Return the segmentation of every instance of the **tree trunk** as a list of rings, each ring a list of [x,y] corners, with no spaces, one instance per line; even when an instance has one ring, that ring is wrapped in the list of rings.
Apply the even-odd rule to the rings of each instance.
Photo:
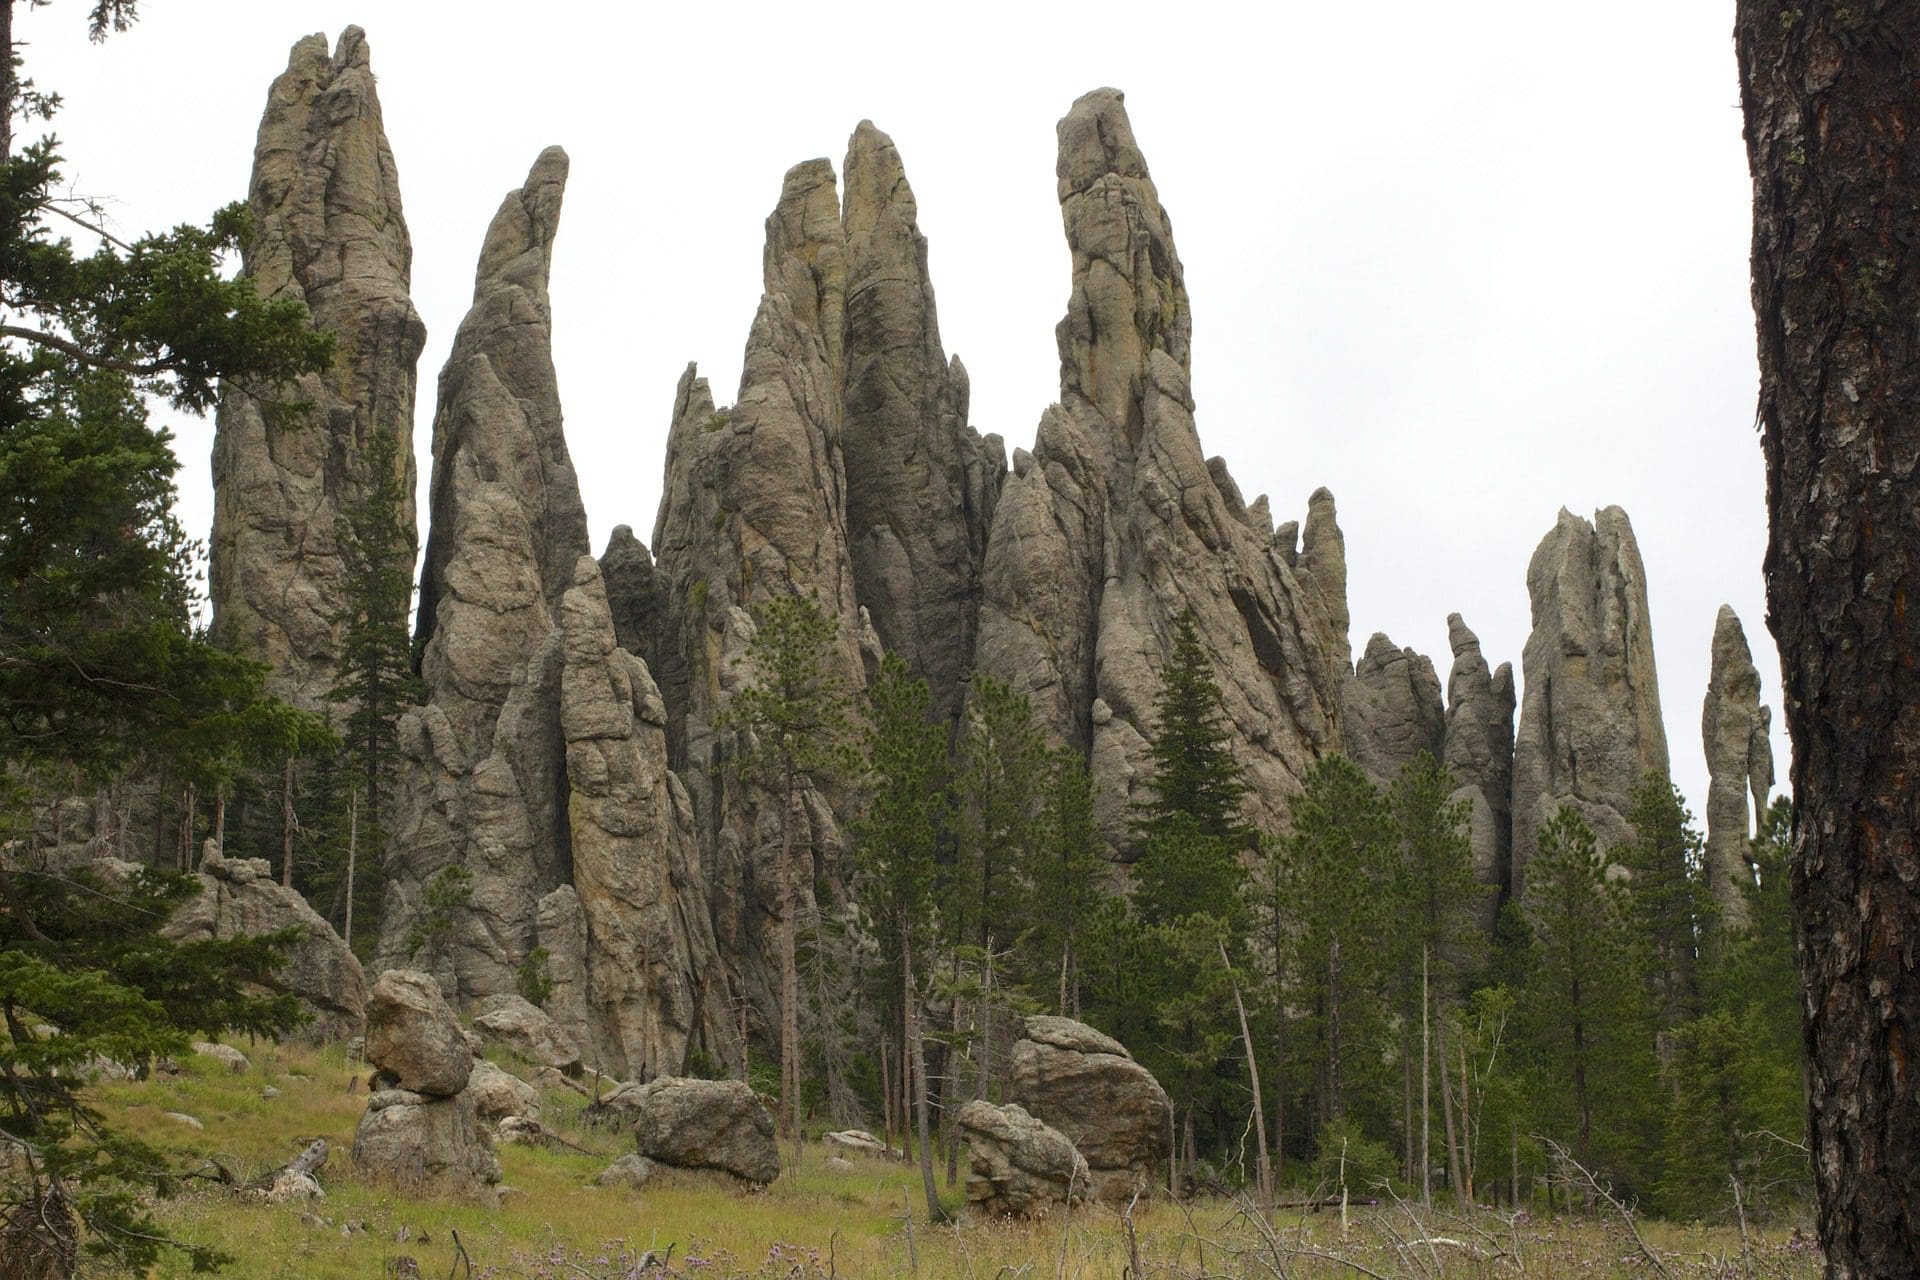
[[[14,0],[0,0],[0,163],[11,159],[14,76],[13,66],[14,44],[12,32]]]
[[[1337,937],[1331,941],[1329,952],[1327,998],[1327,1022],[1328,1080],[1327,1111],[1329,1121],[1337,1121],[1343,1114],[1341,1095],[1341,1034],[1339,996],[1340,972],[1340,943]]]
[[[350,949],[352,934],[357,846],[358,789],[350,792],[349,821],[349,838],[346,868],[346,889],[342,940]]]
[[[290,754],[283,766],[281,798],[282,836],[282,885],[291,889],[293,882],[293,856],[295,821],[293,798],[294,774],[294,759]]]
[[[919,1141],[919,1161],[929,1222],[937,1222],[942,1218],[933,1171],[925,1054],[919,1031],[912,974],[912,956],[910,939],[903,924],[901,941],[902,958],[903,1031],[908,1043],[914,1083],[913,1090]]]
[[[224,856],[224,836],[226,820],[227,792],[223,783],[216,792],[216,797],[212,838],[216,852]]]
[[[1431,1101],[1431,1077],[1430,1054],[1431,1040],[1430,1017],[1429,958],[1427,949],[1423,947],[1422,966],[1422,1004],[1421,1053],[1422,1065],[1421,1088],[1421,1133],[1419,1159],[1420,1163],[1419,1176],[1422,1204],[1431,1209],[1431,1168],[1430,1149],[1431,1127],[1430,1105]]]
[[[1916,452],[1920,450],[1920,335],[1913,304],[1920,291],[1920,67],[1920,6],[1876,0],[1798,5],[1737,0],[1736,38],[1754,201],[1752,268],[1761,380],[1758,414],[1769,484],[1768,620],[1781,652],[1795,814],[1791,880],[1803,977],[1811,1151],[1829,1276],[1849,1278],[1910,1273],[1920,1242],[1920,1000],[1920,838],[1913,802],[1920,775],[1920,598],[1920,514],[1914,503]]]
[[[1266,1130],[1261,1087],[1254,1044],[1245,1007],[1224,943],[1219,943],[1219,951],[1230,981],[1247,1059],[1254,1117],[1254,1144],[1257,1154],[1258,1189],[1263,1209],[1271,1209],[1274,1198],[1274,1185],[1271,1166],[1264,1140]]]
[[[799,1117],[798,990],[796,944],[798,899],[793,862],[793,840],[795,785],[789,770],[782,805],[781,832],[781,925],[780,948],[781,974],[781,1084],[783,1120],[791,1145],[792,1167],[797,1170],[802,1155]]]
[[[1446,1019],[1444,1010],[1439,1010],[1434,1022],[1438,1050],[1442,1105],[1450,1184],[1456,1203],[1464,1209],[1464,1182],[1451,1090],[1448,1083],[1448,1056],[1445,1035]]]

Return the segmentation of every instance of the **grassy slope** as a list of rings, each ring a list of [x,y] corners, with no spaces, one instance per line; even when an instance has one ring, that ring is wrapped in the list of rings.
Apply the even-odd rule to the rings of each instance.
[[[546,1097],[545,1123],[597,1154],[502,1147],[504,1182],[519,1190],[495,1210],[417,1200],[355,1177],[348,1152],[365,1097],[341,1051],[244,1044],[252,1070],[235,1076],[207,1059],[191,1059],[177,1078],[101,1086],[108,1114],[192,1164],[212,1153],[244,1179],[275,1167],[315,1137],[326,1137],[334,1150],[321,1177],[328,1196],[310,1206],[252,1204],[206,1183],[161,1206],[162,1217],[183,1235],[215,1244],[237,1258],[225,1274],[247,1280],[367,1280],[387,1274],[391,1259],[408,1255],[430,1278],[449,1274],[455,1229],[482,1276],[550,1278],[619,1276],[618,1256],[673,1242],[675,1273],[714,1276],[913,1276],[904,1212],[914,1203],[914,1243],[921,1277],[995,1277],[1004,1265],[1020,1275],[1119,1276],[1127,1263],[1123,1226],[1110,1210],[1082,1211],[1071,1219],[928,1230],[918,1204],[916,1169],[856,1158],[853,1173],[827,1168],[823,1151],[810,1146],[803,1168],[762,1193],[742,1191],[705,1176],[666,1176],[638,1192],[588,1186],[607,1161],[633,1148],[620,1135],[579,1125],[580,1098],[564,1092]],[[1251,1232],[1224,1202],[1152,1206],[1137,1214],[1142,1253],[1150,1276],[1272,1275],[1273,1269],[1229,1250],[1252,1245]],[[1519,1275],[1517,1270],[1441,1246],[1409,1262],[1389,1241],[1386,1228],[1413,1235],[1405,1216],[1356,1216],[1353,1237],[1341,1245],[1336,1215],[1284,1216],[1289,1237],[1346,1254],[1384,1274],[1430,1275],[1429,1253],[1448,1276]],[[1623,1235],[1588,1224],[1541,1223],[1520,1242],[1527,1275],[1644,1275]],[[1709,1274],[1707,1254],[1739,1258],[1738,1238],[1731,1230],[1648,1226],[1647,1236],[1672,1255],[1676,1274]],[[1757,1241],[1756,1275],[1815,1276],[1815,1261],[1774,1234]],[[1360,1273],[1309,1259],[1293,1259],[1294,1276]],[[181,1111],[204,1122],[202,1132],[165,1117]],[[941,1181],[949,1209],[960,1208],[960,1192]],[[1488,1227],[1510,1248],[1508,1229],[1489,1220]],[[1457,1223],[1434,1233],[1469,1237]],[[270,1083],[280,1096],[260,1096]]]

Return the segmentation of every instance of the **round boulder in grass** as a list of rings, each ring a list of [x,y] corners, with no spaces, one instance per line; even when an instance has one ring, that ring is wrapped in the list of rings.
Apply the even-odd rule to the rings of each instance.
[[[372,987],[367,1007],[366,1058],[401,1089],[435,1097],[450,1097],[460,1093],[468,1083],[474,1059],[463,1028],[431,975],[411,970],[390,970],[381,974]]]
[[[758,1186],[772,1182],[781,1172],[773,1120],[759,1099],[745,1082],[663,1077],[646,1084],[627,1084],[605,1101],[622,1114],[631,1116],[638,1152],[650,1160],[672,1168],[717,1170]]]

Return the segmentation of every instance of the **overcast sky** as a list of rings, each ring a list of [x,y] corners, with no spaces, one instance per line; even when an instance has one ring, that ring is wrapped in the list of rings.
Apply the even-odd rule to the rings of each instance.
[[[1054,123],[1087,88],[1119,86],[1174,227],[1193,307],[1196,415],[1206,452],[1224,454],[1246,497],[1269,493],[1276,520],[1300,518],[1316,485],[1334,490],[1347,541],[1355,652],[1377,629],[1449,666],[1445,615],[1462,611],[1492,662],[1518,661],[1530,622],[1524,569],[1559,508],[1625,507],[1648,565],[1654,637],[1675,778],[1698,814],[1706,786],[1699,725],[1715,611],[1725,601],[1742,615],[1778,726],[1778,660],[1763,621],[1764,479],[1753,414],[1757,379],[1747,277],[1748,199],[1729,5],[1622,0],[1601,8],[1500,0],[1242,5],[745,5],[287,0],[151,0],[133,32],[90,47],[79,0],[16,13],[29,75],[68,98],[57,125],[77,188],[107,197],[126,232],[195,219],[245,194],[264,93],[300,35],[366,27],[415,247],[413,295],[429,329],[415,438],[425,484],[435,379],[466,305],[485,223],[545,144],[564,144],[573,162],[554,268],[555,361],[596,550],[617,523],[651,539],[674,383],[690,359],[730,401],[759,292],[762,225],[789,165],[824,154],[839,168],[852,126],[867,117],[894,136],[919,202],[946,345],[971,371],[974,425],[1025,447],[1058,385],[1053,329],[1065,306],[1070,270],[1054,192]],[[209,421],[176,421],[188,528],[210,525]]]

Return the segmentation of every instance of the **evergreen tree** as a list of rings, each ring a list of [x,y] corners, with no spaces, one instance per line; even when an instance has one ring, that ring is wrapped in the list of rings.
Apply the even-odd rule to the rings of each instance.
[[[1192,830],[1223,840],[1237,850],[1251,844],[1252,834],[1241,813],[1241,803],[1248,790],[1241,768],[1231,755],[1221,692],[1190,609],[1176,620],[1171,649],[1162,675],[1153,736],[1147,747],[1152,766],[1151,795],[1139,805],[1135,829],[1149,841],[1160,832],[1173,827],[1183,835]]]
[[[755,616],[756,630],[746,654],[754,680],[736,694],[721,720],[724,726],[739,731],[743,740],[738,765],[779,798],[780,896],[782,1120],[793,1143],[796,1164],[801,1140],[799,1105],[801,1087],[797,950],[800,871],[796,857],[796,840],[808,826],[798,809],[804,790],[842,775],[847,769],[852,726],[844,706],[849,695],[833,664],[838,625],[822,611],[816,597],[780,596],[766,603]]]
[[[1079,752],[1065,747],[1051,753],[1047,763],[1037,851],[1025,870],[1030,914],[1023,934],[1028,986],[1037,995],[1049,990],[1049,978],[1057,978],[1057,1006],[1062,1016],[1080,1017],[1082,937],[1096,911],[1111,896],[1104,842],[1094,817],[1094,783]]]
[[[1714,905],[1701,868],[1703,843],[1677,790],[1661,775],[1649,774],[1634,788],[1629,818],[1635,836],[1614,855],[1627,868],[1627,919],[1636,944],[1647,961],[1646,975],[1653,1011],[1661,1027],[1673,1027],[1701,1013],[1701,994],[1697,975],[1698,947]]]
[[[931,697],[925,680],[912,679],[898,654],[887,654],[871,691],[872,715],[866,742],[868,805],[856,829],[856,865],[863,906],[869,911],[895,965],[893,987],[899,997],[907,1061],[916,1078],[909,1093],[918,1121],[920,1162],[929,1220],[941,1218],[932,1169],[925,1059],[919,1028],[919,993],[915,965],[928,948],[938,850],[953,822],[952,798],[947,784],[946,733],[933,717]]]
[[[383,866],[387,835],[387,805],[399,756],[398,723],[406,708],[419,700],[424,688],[412,669],[409,632],[414,544],[402,519],[406,504],[399,442],[393,429],[383,426],[374,432],[363,459],[373,483],[336,521],[336,536],[346,571],[340,666],[329,698],[346,709],[338,767],[341,777],[333,781],[328,855],[316,887],[338,882],[338,896],[352,895],[345,920],[359,907],[369,925],[377,924],[382,882],[378,875],[354,874],[350,892],[345,884],[349,859],[358,869]]]
[[[1033,863],[1046,781],[1047,747],[1033,720],[1029,699],[993,677],[975,674],[959,753],[957,855],[949,891],[943,895],[954,944],[969,943],[985,949],[991,938],[1009,944],[1018,930],[1019,874]]]

